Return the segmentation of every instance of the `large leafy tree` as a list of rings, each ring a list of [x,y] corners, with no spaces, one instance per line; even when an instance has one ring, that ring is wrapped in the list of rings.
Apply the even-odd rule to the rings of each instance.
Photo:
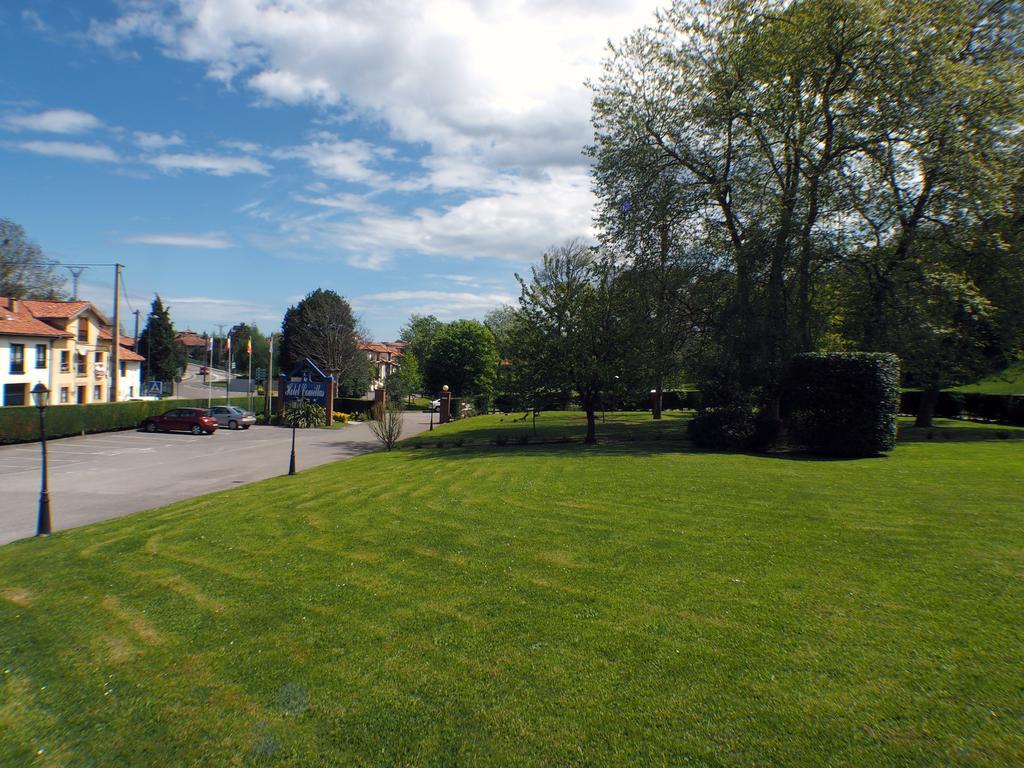
[[[65,298],[64,288],[65,280],[56,270],[53,264],[47,260],[40,247],[29,239],[21,226],[7,219],[0,218],[0,296],[18,298],[60,300]]]
[[[526,330],[524,354],[531,356],[530,370],[542,374],[549,387],[574,392],[587,416],[586,443],[596,443],[596,412],[600,409],[602,394],[616,387],[616,380],[628,374],[626,362],[631,341],[623,336],[627,329],[621,321],[621,311],[614,288],[615,273],[612,260],[579,241],[571,241],[544,254],[540,265],[532,267],[529,280],[517,275],[521,288],[520,307]]]
[[[875,0],[710,0],[700,3],[677,2],[613,51],[594,90],[595,176],[601,203],[598,221],[618,247],[656,238],[657,231],[684,223],[691,239],[708,252],[719,254],[733,277],[732,295],[718,336],[722,360],[739,384],[772,405],[786,358],[793,352],[820,346],[829,332],[829,309],[822,298],[823,277],[865,255],[862,280],[870,307],[855,341],[869,349],[890,349],[895,343],[886,320],[902,292],[898,280],[928,272],[919,243],[928,224],[980,219],[1003,206],[1019,165],[1021,12],[1019,4],[971,0],[926,0],[907,8]]]
[[[282,326],[281,363],[282,370],[287,370],[295,366],[308,357],[324,370],[335,375],[340,379],[348,379],[361,374],[361,370],[367,368],[366,354],[357,349],[358,336],[356,319],[348,302],[334,291],[317,289],[286,311]]]
[[[172,382],[186,366],[186,355],[184,347],[175,337],[175,332],[168,308],[163,303],[159,295],[155,295],[146,324],[139,339],[139,352],[146,357],[146,379]]]
[[[421,372],[426,370],[433,340],[444,324],[435,315],[427,315],[413,314],[400,332],[400,339],[407,344],[404,355],[406,360],[411,356],[416,358],[418,368]]]
[[[497,367],[499,362],[493,334],[484,324],[474,320],[456,320],[441,327],[433,337],[424,373],[424,381],[429,392],[437,393],[447,384],[456,396],[472,397],[479,402],[489,400],[493,393]]]

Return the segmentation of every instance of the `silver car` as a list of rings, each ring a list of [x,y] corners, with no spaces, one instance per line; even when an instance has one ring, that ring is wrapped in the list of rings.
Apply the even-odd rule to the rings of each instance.
[[[219,405],[213,405],[209,410],[211,414],[216,420],[219,427],[226,427],[230,429],[247,429],[257,422],[255,415],[237,406]]]

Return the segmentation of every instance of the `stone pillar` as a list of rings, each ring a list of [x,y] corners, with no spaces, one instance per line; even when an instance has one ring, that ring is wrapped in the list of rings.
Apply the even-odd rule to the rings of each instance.
[[[379,406],[382,408],[386,407],[387,403],[387,399],[386,390],[382,387],[374,390],[374,406],[375,410]]]
[[[336,381],[333,376],[327,380],[326,427],[330,428],[333,424],[333,408],[336,392]]]
[[[452,395],[451,391],[442,391],[440,398],[439,419],[439,423],[442,424],[449,422],[452,417],[451,413]]]

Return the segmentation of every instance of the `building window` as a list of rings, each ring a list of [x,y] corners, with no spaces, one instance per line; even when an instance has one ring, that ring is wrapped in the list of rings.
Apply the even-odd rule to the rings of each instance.
[[[80,404],[86,403],[86,386],[77,386],[77,397],[76,402]]]
[[[119,364],[120,372],[120,376],[125,378],[126,374],[126,362],[120,360]]]
[[[76,353],[77,361],[77,375],[80,377],[87,376],[87,355],[80,353]]]
[[[61,387],[60,392],[60,400],[58,401],[62,404],[66,404],[69,403],[69,387]]]
[[[94,361],[96,365],[103,365],[103,352],[97,351],[94,355]]]
[[[94,402],[102,400],[102,390],[101,385],[94,385],[93,392],[93,400]]]
[[[9,372],[12,374],[24,374],[24,344],[10,344],[10,367]]]
[[[47,345],[37,344],[36,347],[36,368],[38,369],[47,367]]]
[[[70,351],[61,351],[60,364],[60,370],[62,373],[66,373],[70,372]]]
[[[29,385],[22,383],[16,384],[8,384],[4,385],[4,395],[3,406],[21,406],[26,405],[26,393]]]
[[[133,398],[135,397],[134,388],[135,387],[131,386],[129,388],[129,398]]]
[[[82,342],[89,342],[89,323],[87,318],[79,318],[78,323],[78,340]]]

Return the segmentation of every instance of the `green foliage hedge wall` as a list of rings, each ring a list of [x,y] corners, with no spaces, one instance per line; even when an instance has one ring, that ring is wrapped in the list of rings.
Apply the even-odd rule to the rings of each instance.
[[[900,402],[900,361],[895,355],[886,353],[808,354],[796,355],[791,361],[785,385],[785,398],[790,439],[814,452],[829,455],[858,456],[872,455],[894,449],[897,433],[897,414]]]
[[[207,399],[170,399],[159,401],[138,401],[51,406],[46,409],[46,425],[48,439],[86,433],[110,431],[137,427],[147,416],[162,413],[174,407],[207,407]],[[33,406],[0,407],[0,444],[37,441],[39,437],[39,411]],[[243,397],[231,399],[231,404],[247,407],[248,399]],[[214,402],[218,404],[224,403],[223,399]]]

